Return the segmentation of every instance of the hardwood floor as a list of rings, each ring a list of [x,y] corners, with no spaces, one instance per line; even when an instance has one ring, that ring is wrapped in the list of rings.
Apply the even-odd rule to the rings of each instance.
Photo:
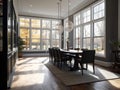
[[[27,57],[29,58],[24,58],[20,60],[17,61],[15,74],[13,80],[11,88],[11,90],[120,90],[120,79],[117,79],[106,81],[97,82],[93,83],[77,85],[73,86],[67,87],[64,85],[57,79],[56,78],[49,70],[44,64],[49,61],[47,57]]]

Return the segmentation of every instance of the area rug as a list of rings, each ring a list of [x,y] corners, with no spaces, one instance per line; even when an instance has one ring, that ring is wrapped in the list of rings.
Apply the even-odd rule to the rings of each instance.
[[[63,69],[61,69],[57,67],[51,63],[47,63],[46,65],[49,70],[64,84],[67,86],[74,85],[89,83],[101,81],[106,80],[108,80],[120,78],[120,74],[114,73],[107,70],[103,69],[99,67],[95,67],[95,74],[93,74],[92,70],[92,66],[89,65],[88,68],[88,70],[84,70],[83,76],[81,73],[81,70],[75,71],[71,71],[67,70],[67,71]]]

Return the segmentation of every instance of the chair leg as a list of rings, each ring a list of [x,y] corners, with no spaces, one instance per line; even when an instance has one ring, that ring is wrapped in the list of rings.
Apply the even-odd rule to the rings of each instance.
[[[88,68],[88,64],[86,62],[86,71]]]
[[[70,59],[69,64],[70,62],[70,69],[72,67],[72,63]]]
[[[93,64],[93,74],[95,74],[95,70],[94,63]]]
[[[83,64],[81,63],[80,62],[81,68],[82,76],[83,74]]]

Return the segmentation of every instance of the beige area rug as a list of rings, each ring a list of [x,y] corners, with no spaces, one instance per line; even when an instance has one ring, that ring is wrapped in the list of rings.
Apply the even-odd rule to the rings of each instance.
[[[95,67],[95,74],[92,73],[92,66],[89,65],[88,68],[88,70],[84,70],[83,76],[82,77],[81,70],[77,71],[66,71],[62,69],[60,69],[52,64],[53,63],[47,63],[46,65],[51,72],[63,83],[67,86],[80,84],[89,83],[96,82],[104,80],[108,80],[113,79],[120,78],[120,75],[106,70],[99,67]]]

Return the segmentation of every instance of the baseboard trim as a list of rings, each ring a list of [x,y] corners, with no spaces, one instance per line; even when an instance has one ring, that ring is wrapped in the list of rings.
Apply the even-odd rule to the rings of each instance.
[[[103,66],[108,67],[112,66],[112,62],[106,62],[98,60],[95,60],[95,64],[97,64]]]

